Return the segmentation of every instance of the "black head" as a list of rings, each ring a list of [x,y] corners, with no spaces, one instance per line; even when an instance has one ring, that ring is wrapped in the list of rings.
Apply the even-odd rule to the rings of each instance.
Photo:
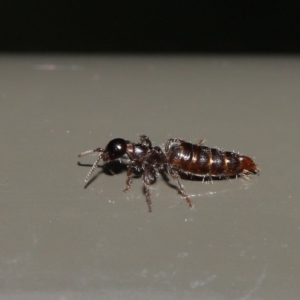
[[[92,154],[99,153],[98,156],[97,160],[94,162],[85,179],[85,182],[88,182],[89,179],[94,170],[96,169],[100,160],[103,159],[104,163],[121,157],[125,154],[126,154],[128,141],[123,140],[125,139],[118,138],[114,139],[109,142],[105,149],[101,148],[97,148],[92,150],[85,151],[78,155],[78,157],[80,157]]]
[[[108,161],[116,159],[121,157],[126,154],[127,147],[127,143],[124,139],[118,138],[111,140],[106,147],[103,154],[103,161]]]

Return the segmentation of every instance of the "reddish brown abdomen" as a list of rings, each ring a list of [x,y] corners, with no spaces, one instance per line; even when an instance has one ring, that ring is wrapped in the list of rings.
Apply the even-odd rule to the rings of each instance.
[[[225,151],[218,149],[195,145],[190,143],[182,142],[181,144],[173,145],[167,154],[168,155],[169,163],[175,168],[180,171],[200,176],[234,176],[239,175],[245,172],[244,170],[255,173],[259,170],[251,158],[245,156],[241,156],[236,153]]]
[[[240,163],[242,170],[246,170],[247,171],[255,174],[259,172],[259,168],[258,167],[251,158],[250,158],[246,156],[239,156],[240,162]]]

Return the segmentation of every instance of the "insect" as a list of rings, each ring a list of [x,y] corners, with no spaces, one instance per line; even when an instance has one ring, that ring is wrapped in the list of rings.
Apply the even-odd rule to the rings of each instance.
[[[141,135],[139,144],[121,138],[117,138],[110,141],[105,148],[98,148],[83,152],[77,157],[98,153],[98,157],[87,174],[85,181],[86,183],[102,158],[105,163],[127,155],[129,162],[127,172],[126,186],[123,192],[127,192],[130,189],[132,181],[132,176],[136,173],[141,173],[147,202],[150,213],[152,210],[152,204],[150,192],[150,187],[156,180],[158,174],[164,172],[172,176],[177,184],[178,191],[186,201],[190,209],[194,206],[179,179],[183,176],[196,176],[204,179],[208,178],[211,180],[215,178],[224,179],[235,177],[243,177],[248,178],[248,175],[259,173],[259,169],[252,159],[234,152],[223,151],[217,148],[211,148],[204,145],[203,139],[197,144],[190,143],[178,138],[167,140],[165,147],[152,146],[152,143],[146,135]]]

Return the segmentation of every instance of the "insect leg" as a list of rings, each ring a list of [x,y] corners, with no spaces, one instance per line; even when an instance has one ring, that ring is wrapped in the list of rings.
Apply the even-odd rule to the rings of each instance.
[[[148,137],[145,135],[140,135],[140,140],[142,144],[148,147],[152,147],[152,144],[149,138],[150,137]]]
[[[154,169],[150,168],[146,168],[143,174],[143,180],[145,192],[147,202],[149,210],[149,212],[152,212],[152,203],[150,191],[150,185],[151,185],[155,182],[156,178],[156,173]]]
[[[178,189],[182,196],[183,196],[187,203],[190,208],[194,208],[192,207],[194,206],[189,197],[186,193],[183,186],[180,182],[179,180],[180,176],[179,176],[178,172],[170,168],[169,173],[172,177],[177,183]]]
[[[148,184],[144,182],[144,186],[145,190],[146,198],[149,210],[149,212],[152,212],[152,202],[151,198],[150,189]]]
[[[126,192],[130,189],[132,181],[132,174],[133,172],[131,167],[128,167],[127,173],[126,188],[122,191]]]
[[[200,146],[204,146],[205,145],[205,141],[207,140],[200,140],[197,145]]]

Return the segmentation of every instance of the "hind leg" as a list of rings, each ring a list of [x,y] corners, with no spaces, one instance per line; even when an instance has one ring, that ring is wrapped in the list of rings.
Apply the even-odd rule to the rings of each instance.
[[[193,204],[188,195],[185,191],[184,187],[183,186],[180,182],[179,180],[180,176],[179,176],[178,172],[172,169],[169,169],[169,173],[172,177],[177,183],[178,190],[182,196],[183,196],[187,203],[189,207],[189,208],[193,208],[194,205]]]

